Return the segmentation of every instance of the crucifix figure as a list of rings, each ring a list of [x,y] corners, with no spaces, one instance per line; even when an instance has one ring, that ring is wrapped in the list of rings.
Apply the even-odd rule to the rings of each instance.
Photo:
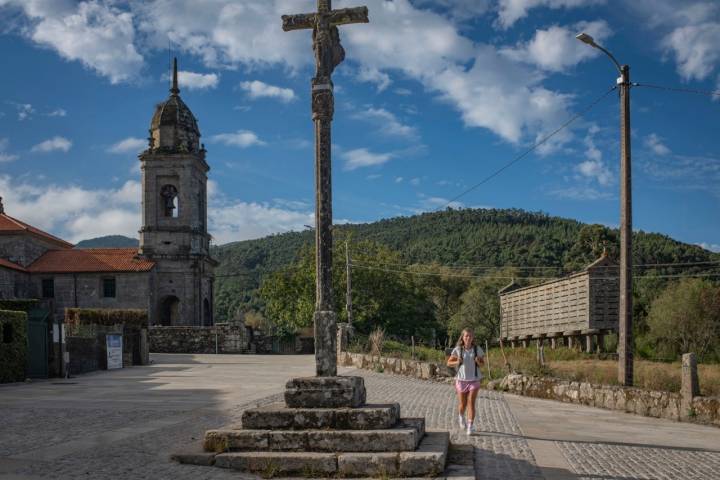
[[[358,23],[368,23],[368,7],[351,8],[332,10],[330,0],[317,0],[318,11],[313,13],[282,16],[284,31],[304,29],[312,29],[313,47],[315,55],[316,72],[312,82],[312,116],[315,127],[315,151],[316,191],[315,227],[316,239],[316,302],[314,320],[316,371],[317,376],[335,376],[337,372],[336,333],[336,316],[333,310],[332,299],[332,230],[331,167],[331,126],[334,110],[333,86],[331,76],[334,69],[344,60],[345,52],[340,43],[338,25]]]

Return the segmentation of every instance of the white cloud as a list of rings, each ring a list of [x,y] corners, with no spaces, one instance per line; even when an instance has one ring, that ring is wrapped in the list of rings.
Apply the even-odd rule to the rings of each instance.
[[[52,48],[65,59],[79,61],[89,68],[110,79],[111,83],[117,83],[135,77],[143,66],[143,58],[138,52],[134,44],[135,32],[132,13],[120,9],[107,2],[101,2],[97,0],[83,1],[74,6],[67,2],[32,1],[10,0],[4,3],[22,8],[29,19],[30,25],[23,30],[27,36],[38,44]]]
[[[580,163],[576,168],[579,173],[586,178],[593,179],[603,186],[607,186],[611,184],[614,177],[603,161],[599,160],[587,160]]]
[[[377,69],[373,68],[366,68],[364,67],[359,70],[356,76],[358,80],[365,82],[371,83],[375,83],[377,87],[378,92],[384,91],[392,82],[389,75],[385,73],[381,72]]]
[[[417,138],[417,129],[413,127],[401,123],[394,114],[383,108],[378,108],[370,107],[365,110],[354,114],[353,117],[357,119],[367,120],[377,124],[379,128],[379,133],[384,135],[402,137],[412,139]]]
[[[273,205],[264,203],[246,202],[230,202],[225,204],[210,207],[209,212],[210,231],[217,244],[263,237],[275,233],[303,230],[305,225],[314,225],[314,213],[309,210],[305,211],[283,208],[279,205]]]
[[[613,194],[609,192],[601,191],[591,187],[580,187],[576,186],[574,187],[563,188],[550,191],[550,195],[560,199],[583,200],[608,200],[613,198]]]
[[[488,11],[491,3],[489,0],[416,0],[416,5],[423,7],[439,7],[445,11],[448,16],[459,21],[467,20],[481,16]]]
[[[224,133],[215,135],[210,137],[210,141],[224,144],[230,146],[235,146],[243,148],[254,146],[262,146],[267,144],[264,141],[260,140],[258,136],[253,132],[246,130],[240,130],[234,133]]]
[[[612,33],[607,23],[603,20],[589,22],[580,22],[569,27],[557,26],[552,26],[545,30],[536,30],[533,38],[528,42],[519,44],[515,47],[501,49],[502,53],[510,58],[535,65],[542,69],[554,72],[561,72],[583,61],[600,55],[599,51],[578,41],[574,36],[580,32],[585,32],[592,36],[597,42],[602,44]]]
[[[646,137],[644,141],[647,148],[648,148],[654,153],[661,156],[670,155],[671,151],[662,141],[662,140],[656,133],[652,133]]]
[[[432,196],[425,196],[421,194],[421,203],[424,210],[435,210],[439,209],[450,208],[457,209],[464,208],[464,203],[457,201],[451,201],[447,198]]]
[[[341,156],[345,161],[345,170],[354,170],[363,167],[381,165],[391,160],[395,155],[391,153],[374,153],[364,148],[361,148],[343,152],[342,151]]]
[[[18,120],[23,121],[31,118],[35,111],[35,110],[31,104],[27,104],[13,103],[17,110]]]
[[[720,22],[708,22],[695,25],[691,25],[677,28],[664,38],[663,47],[674,55],[678,71],[685,80],[703,80],[709,77],[720,61]]]
[[[717,1],[697,0],[634,0],[626,4],[635,11],[642,24],[659,32],[662,38],[659,43],[664,53],[674,59],[678,73],[685,80],[704,80],[710,77],[720,65],[720,5]]]
[[[12,154],[6,152],[7,148],[9,144],[9,140],[6,138],[0,138],[0,163],[6,163],[11,162],[18,159],[20,156]]]
[[[406,88],[398,88],[393,91],[398,95],[403,96],[408,96],[412,95],[412,91]]]
[[[31,151],[34,152],[49,153],[47,152],[59,151],[68,152],[72,146],[72,142],[66,138],[61,136],[56,136],[52,138],[44,141],[32,147]]]
[[[499,0],[498,4],[498,23],[500,27],[506,29],[510,27],[517,21],[527,16],[529,10],[540,7],[544,7],[553,9],[566,8],[574,8],[605,3],[605,0]]]
[[[411,185],[416,186],[420,185],[421,181],[421,179],[416,177],[416,178],[411,179],[409,182]]]
[[[275,98],[286,103],[290,102],[296,99],[296,95],[292,89],[274,86],[257,80],[252,81],[245,81],[240,83],[240,88],[247,92],[249,97],[252,99],[265,98]]]
[[[395,179],[395,183],[402,183],[404,180],[404,178],[402,177],[396,177]]]
[[[120,154],[133,153],[138,153],[146,149],[148,144],[148,140],[134,137],[129,137],[112,145],[107,151],[110,153]]]
[[[219,77],[217,74],[213,73],[206,74],[188,71],[178,70],[178,85],[181,90],[187,89],[188,90],[199,90],[216,88],[219,83]],[[161,78],[164,80],[169,80],[170,76],[166,72]]]
[[[0,187],[7,213],[37,227],[55,234],[74,243],[84,239],[105,235],[116,234],[136,237],[141,221],[140,207],[141,199],[141,190],[139,182],[129,181],[116,190],[110,189],[88,189],[73,185],[66,186],[51,184],[42,186],[36,181],[23,181],[5,175],[0,177]]]
[[[720,253],[720,244],[715,244],[703,242],[698,244],[697,245],[704,249],[717,253]]]
[[[46,116],[51,117],[64,117],[67,115],[67,111],[61,108],[58,108],[46,114]]]

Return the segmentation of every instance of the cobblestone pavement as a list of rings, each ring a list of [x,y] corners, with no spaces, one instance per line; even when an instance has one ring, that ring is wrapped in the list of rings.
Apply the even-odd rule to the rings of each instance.
[[[312,357],[248,357],[219,360],[210,356],[193,360],[190,365],[159,364],[145,369],[128,369],[126,384],[114,388],[111,372],[78,379],[84,391],[67,392],[68,386],[50,388],[49,384],[17,385],[0,388],[0,479],[173,479],[250,479],[255,477],[219,469],[175,464],[169,460],[169,453],[198,449],[204,430],[239,422],[242,411],[251,406],[278,401],[284,385],[281,376],[308,375],[312,370]],[[403,417],[425,417],[429,428],[449,429],[454,443],[472,443],[476,449],[476,473],[478,479],[491,480],[572,478],[577,479],[716,479],[720,470],[720,445],[687,449],[646,445],[623,444],[621,435],[616,442],[546,441],[568,465],[561,476],[538,466],[533,449],[533,439],[519,422],[517,409],[502,394],[481,391],[478,399],[477,434],[469,437],[456,427],[455,396],[451,385],[371,372],[344,369],[345,373],[365,376],[369,403],[400,401]],[[131,389],[137,384],[143,387],[136,392]]]
[[[604,444],[591,444],[572,442],[557,442],[558,446],[571,464],[581,480],[588,480],[602,478],[662,480],[692,479],[703,480],[717,480],[720,476],[720,453],[705,451],[689,451],[676,449]]]

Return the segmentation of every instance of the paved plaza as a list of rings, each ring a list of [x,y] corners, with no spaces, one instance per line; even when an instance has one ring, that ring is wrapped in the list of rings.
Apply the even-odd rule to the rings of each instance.
[[[256,478],[220,469],[173,464],[169,459],[169,453],[197,448],[205,430],[238,422],[244,408],[280,400],[286,379],[314,374],[314,356],[196,355],[152,355],[153,365],[95,373],[66,380],[58,379],[0,386],[0,479],[220,479]],[[428,427],[449,429],[454,442],[471,443],[476,447],[476,475],[478,479],[718,479],[720,470],[720,429],[635,416],[591,408],[482,391],[478,400],[479,421],[477,434],[469,438],[456,429],[453,392],[450,385],[346,368],[339,373],[365,376],[369,402],[400,402],[403,416],[425,416]]]

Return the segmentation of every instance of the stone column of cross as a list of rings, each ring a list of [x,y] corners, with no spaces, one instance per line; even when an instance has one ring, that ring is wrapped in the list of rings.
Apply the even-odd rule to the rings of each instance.
[[[333,10],[331,6],[331,0],[318,0],[318,11],[314,13],[287,15],[282,16],[284,31],[304,29],[312,29],[316,72],[312,82],[312,114],[315,130],[316,207],[315,211],[316,255],[316,303],[314,319],[316,370],[317,376],[335,376],[337,372],[336,361],[336,315],[333,310],[332,297],[332,214],[331,161],[331,127],[334,111],[334,99],[331,75],[335,67],[344,60],[345,53],[340,43],[338,25],[369,22],[367,7],[350,8]]]

